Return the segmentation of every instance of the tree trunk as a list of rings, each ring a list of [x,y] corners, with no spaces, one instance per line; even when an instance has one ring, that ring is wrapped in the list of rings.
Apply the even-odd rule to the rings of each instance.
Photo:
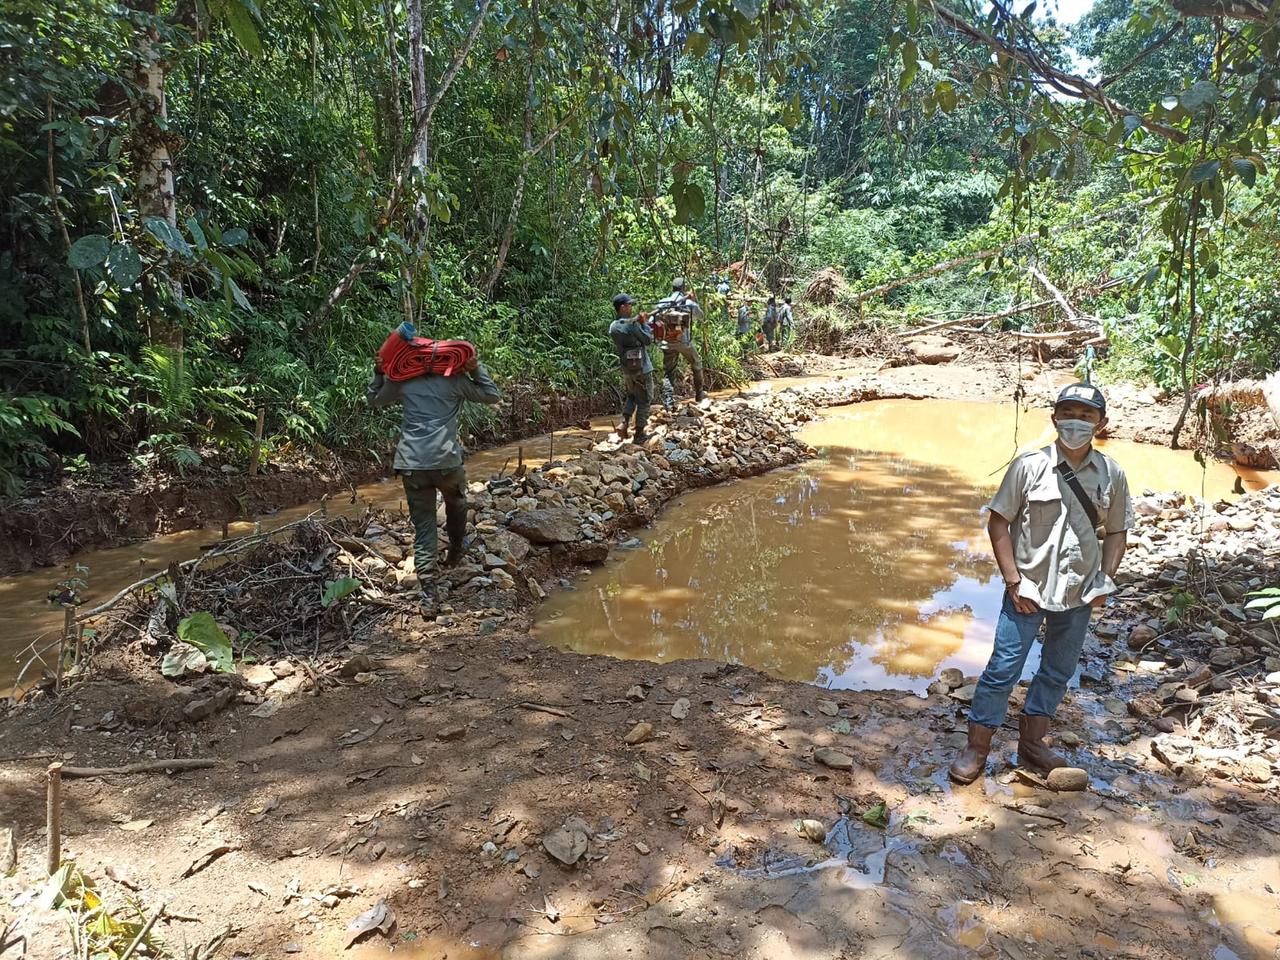
[[[523,200],[526,176],[533,156],[532,130],[533,124],[533,109],[535,93],[535,60],[537,53],[534,40],[537,31],[538,19],[537,0],[533,0],[531,11],[529,54],[526,76],[526,94],[523,121],[522,154],[520,169],[516,180],[512,204],[505,228],[498,248],[493,267],[483,287],[483,291],[486,298],[491,296],[500,276],[510,249]]]
[[[415,112],[415,120],[411,136],[411,150],[420,142],[428,142],[431,121],[435,110],[452,84],[471,50],[482,27],[493,0],[480,0],[471,28],[420,116]],[[313,323],[322,323],[339,303],[348,295],[363,271],[369,264],[367,248],[353,260],[345,274],[326,297],[314,315]],[[405,163],[393,186],[375,228],[380,234],[392,222],[399,210],[411,181],[412,167]]]
[[[392,0],[384,0],[383,7],[388,53],[388,71],[387,112],[389,169],[394,169],[399,160],[403,133],[403,118],[401,110],[399,60],[395,13]]]
[[[133,35],[134,79],[139,95],[131,102],[131,129],[130,148],[134,169],[134,190],[139,213],[144,222],[152,218],[162,219],[176,230],[177,224],[174,174],[167,133],[166,66],[162,56],[158,26],[158,0],[130,0],[129,6],[138,16],[139,23]],[[183,331],[175,309],[171,315],[161,317],[151,331],[151,338],[172,350],[180,377],[183,369]],[[174,304],[183,300],[181,281],[166,269],[162,279]]]
[[[423,120],[430,106],[427,89],[425,49],[423,40],[424,22],[423,0],[408,0],[407,8],[409,47],[409,66],[412,106],[412,113],[418,134],[410,145],[409,162],[415,176],[420,176],[427,168],[430,157],[430,137]]]

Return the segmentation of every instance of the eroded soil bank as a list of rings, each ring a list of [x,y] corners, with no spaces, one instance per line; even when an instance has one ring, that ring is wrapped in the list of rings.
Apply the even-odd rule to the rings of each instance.
[[[530,604],[581,561],[595,562],[678,492],[803,458],[790,432],[815,414],[815,399],[789,394],[682,409],[644,452],[610,443],[515,480],[473,488],[482,554],[452,577],[451,609],[425,621],[414,612],[407,526],[392,515],[299,528],[297,539],[191,573],[177,591],[180,612],[153,594],[115,609],[87,678],[56,699],[42,694],[0,724],[0,797],[17,830],[17,874],[0,882],[3,909],[36,956],[55,956],[67,946],[66,911],[41,911],[22,898],[42,874],[45,754],[87,767],[184,756],[218,760],[214,769],[67,781],[64,847],[116,912],[135,897],[171,946],[220,941],[219,957],[330,957],[342,954],[350,923],[380,902],[395,916],[349,952],[360,956],[553,958],[674,957],[1270,957],[1280,948],[1277,734],[1280,718],[1280,640],[1241,605],[1244,593],[1280,579],[1280,492],[1275,488],[1208,511],[1179,497],[1144,500],[1121,599],[1096,621],[1083,676],[1054,729],[1058,745],[1092,776],[1088,791],[1058,794],[1014,775],[1008,730],[981,784],[953,791],[943,774],[960,737],[969,677],[946,676],[928,694],[830,691],[707,660],[655,664],[562,652],[529,637]],[[172,647],[177,614],[210,608],[260,659],[233,676],[161,677],[158,662]],[[321,581],[346,573],[361,581],[362,590],[328,609],[319,604]],[[848,402],[869,385],[847,381],[823,390]]]

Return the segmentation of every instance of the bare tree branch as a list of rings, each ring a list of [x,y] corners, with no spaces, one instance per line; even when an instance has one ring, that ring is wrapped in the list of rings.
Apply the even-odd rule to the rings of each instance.
[[[1154,134],[1179,143],[1185,142],[1187,137],[1184,132],[1145,117],[1140,111],[1128,107],[1110,98],[1096,85],[1082,78],[1058,69],[1033,50],[1004,41],[979,28],[945,5],[932,0],[930,6],[940,22],[968,39],[982,44],[1027,67],[1036,77],[1064,95],[1096,104],[1113,116],[1133,116],[1143,128]]]
[[[482,0],[468,34],[442,78],[427,108],[417,120],[410,138],[409,156],[413,156],[414,148],[430,128],[433,116],[469,54],[482,27],[492,0]],[[369,264],[367,249],[353,261],[345,275],[331,291],[314,315],[314,322],[323,322],[331,312],[349,293],[359,276]],[[375,228],[379,234],[391,223],[404,200],[414,170],[411,163],[405,162],[402,167]]]

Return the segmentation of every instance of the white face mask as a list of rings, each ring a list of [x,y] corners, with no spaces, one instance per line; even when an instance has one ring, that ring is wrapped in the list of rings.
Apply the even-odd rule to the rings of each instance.
[[[1087,421],[1072,419],[1057,420],[1055,426],[1060,440],[1069,450],[1078,450],[1089,444],[1094,436],[1096,425]]]

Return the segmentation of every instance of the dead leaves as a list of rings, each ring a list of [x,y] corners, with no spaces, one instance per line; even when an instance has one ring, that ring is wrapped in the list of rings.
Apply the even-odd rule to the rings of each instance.
[[[181,875],[179,879],[184,879],[192,876],[202,871],[226,854],[240,849],[240,845],[236,843],[218,843],[198,856],[192,863]]]
[[[363,937],[375,931],[388,936],[395,925],[396,917],[394,910],[386,904],[385,900],[380,899],[373,907],[358,916],[349,923],[347,931],[350,935],[345,948],[348,949]]]

